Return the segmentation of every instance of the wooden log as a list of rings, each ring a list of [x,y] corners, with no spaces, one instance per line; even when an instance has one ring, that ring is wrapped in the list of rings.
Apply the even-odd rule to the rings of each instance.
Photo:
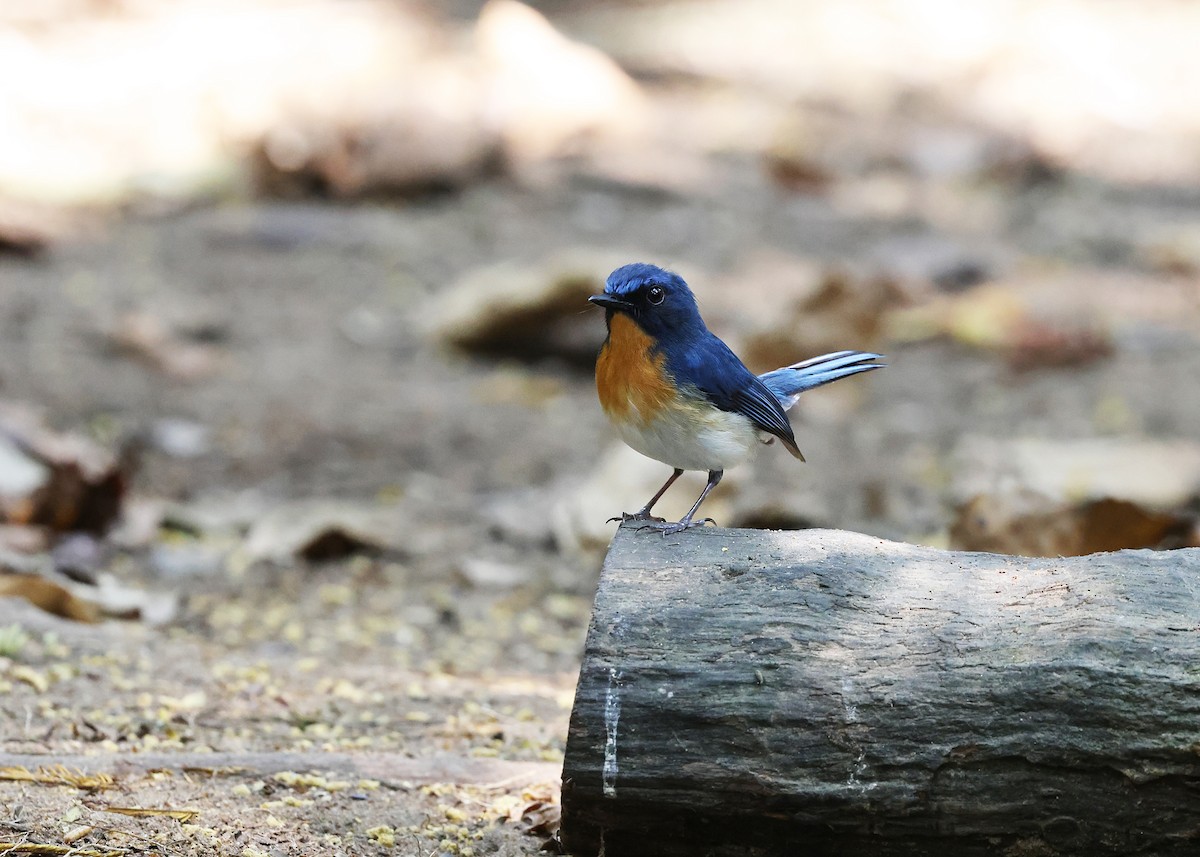
[[[665,537],[624,526],[615,537],[601,575],[570,725],[563,775],[563,842],[576,857],[699,854],[916,855],[1200,854],[1200,548],[1167,552],[1125,551],[1059,560],[941,551],[836,531],[769,532],[712,528]]]

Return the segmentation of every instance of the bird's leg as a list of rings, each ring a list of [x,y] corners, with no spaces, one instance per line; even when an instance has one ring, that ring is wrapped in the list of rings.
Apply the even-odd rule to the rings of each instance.
[[[678,522],[662,527],[661,531],[664,535],[680,532],[695,526],[703,526],[709,522],[716,523],[712,518],[705,518],[694,522],[693,517],[708,494],[721,481],[723,470],[711,470],[709,474],[708,482],[697,500],[685,516]]]
[[[620,516],[608,519],[608,522],[617,521],[625,522],[630,521],[643,521],[662,522],[666,519],[653,517],[650,512],[653,506],[683,473],[683,469],[675,468],[673,473],[659,490],[647,503],[642,509],[635,513],[624,513]]]

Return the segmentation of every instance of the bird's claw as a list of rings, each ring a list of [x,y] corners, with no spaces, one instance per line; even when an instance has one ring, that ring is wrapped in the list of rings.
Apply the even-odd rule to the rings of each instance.
[[[652,524],[639,528],[642,531],[653,531],[658,532],[663,536],[679,533],[691,528],[702,527],[710,523],[716,526],[716,522],[713,518],[708,517],[698,520],[694,520],[684,519],[678,522],[668,524],[664,522],[662,526]]]
[[[665,523],[665,519],[651,515],[647,510],[643,509],[635,513],[623,513],[619,516],[609,518],[605,523],[618,522],[625,523],[633,521],[638,521],[654,523]]]

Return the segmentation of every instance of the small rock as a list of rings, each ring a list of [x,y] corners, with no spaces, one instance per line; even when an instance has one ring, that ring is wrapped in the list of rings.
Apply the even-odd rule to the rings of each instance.
[[[529,567],[484,557],[465,557],[459,565],[462,575],[473,586],[477,588],[504,589],[514,588],[529,581],[533,572]]]
[[[174,458],[191,459],[201,457],[211,450],[211,432],[208,427],[195,421],[179,418],[168,418],[156,421],[151,428],[151,444],[160,451]]]
[[[49,480],[50,469],[44,464],[31,457],[7,435],[0,433],[0,497],[9,500],[17,500],[27,497]]]
[[[388,344],[395,337],[395,321],[377,308],[372,306],[360,305],[343,315],[339,322],[339,330],[346,339],[355,345],[366,348],[377,347]]]
[[[158,544],[151,549],[147,558],[147,563],[151,570],[161,577],[168,580],[176,580],[214,576],[223,569],[224,552],[208,546],[192,544]]]
[[[498,539],[514,544],[525,546],[548,546],[554,537],[550,522],[553,506],[551,497],[543,490],[527,489],[484,499],[482,506],[482,513],[492,532]]]
[[[89,583],[94,583],[98,571],[106,565],[109,558],[110,551],[106,545],[93,536],[85,533],[70,533],[61,538],[54,546],[51,552],[55,570],[73,580]]]

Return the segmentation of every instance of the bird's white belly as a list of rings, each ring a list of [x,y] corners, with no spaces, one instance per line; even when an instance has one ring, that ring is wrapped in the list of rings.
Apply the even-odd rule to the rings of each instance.
[[[684,407],[672,407],[663,410],[652,420],[645,424],[638,420],[622,421],[616,424],[623,441],[643,455],[684,470],[722,470],[745,461],[755,452],[760,442],[760,433],[750,420],[743,415],[690,404]]]

